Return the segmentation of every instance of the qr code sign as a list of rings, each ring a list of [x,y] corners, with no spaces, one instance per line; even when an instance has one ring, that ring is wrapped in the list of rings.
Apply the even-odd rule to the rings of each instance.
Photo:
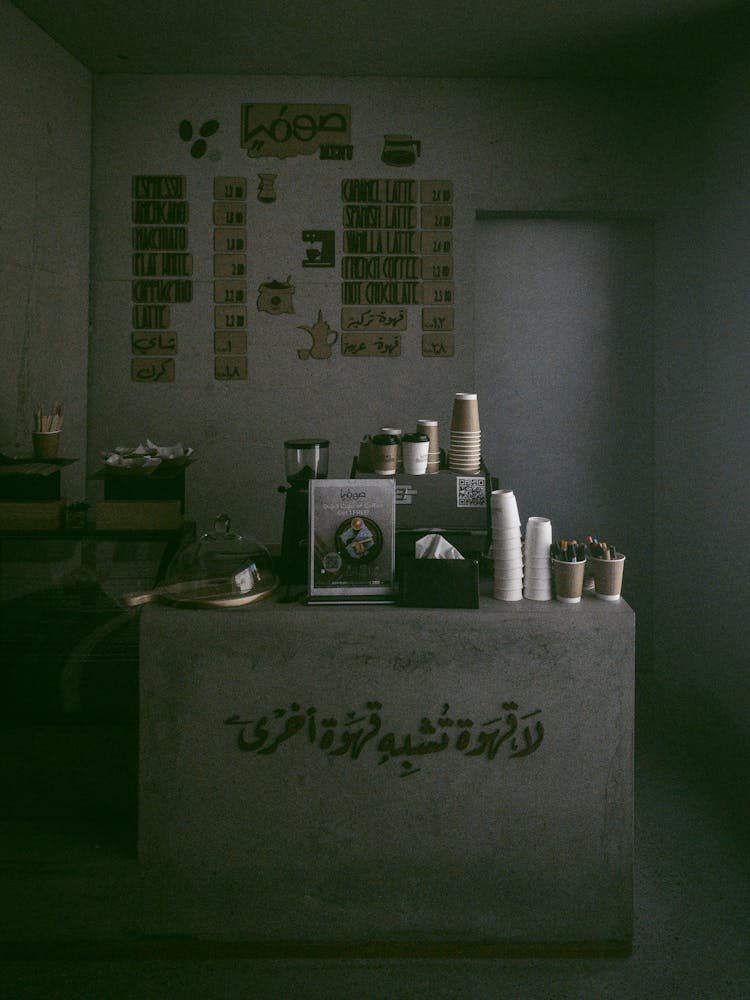
[[[485,477],[471,477],[457,476],[457,507],[462,508],[481,508],[486,507],[486,484]]]

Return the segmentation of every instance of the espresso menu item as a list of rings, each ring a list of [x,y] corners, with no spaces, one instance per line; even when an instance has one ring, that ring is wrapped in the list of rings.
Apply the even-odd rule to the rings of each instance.
[[[175,359],[178,342],[177,334],[171,330],[173,307],[192,302],[193,291],[193,257],[188,251],[188,234],[189,204],[186,197],[187,190],[186,177],[179,175],[134,175],[131,182],[131,220],[132,224],[131,291],[132,306],[131,325],[131,379],[136,382],[172,382],[175,378]]]

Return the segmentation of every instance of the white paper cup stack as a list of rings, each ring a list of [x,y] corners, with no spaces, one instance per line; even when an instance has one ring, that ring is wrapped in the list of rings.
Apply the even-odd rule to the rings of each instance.
[[[452,471],[463,473],[475,473],[481,468],[481,432],[479,420],[477,393],[455,393],[450,432],[449,467]]]
[[[491,493],[492,543],[494,570],[494,596],[496,600],[511,601],[521,600],[523,596],[523,557],[519,514],[516,499],[512,490],[496,490]]]
[[[528,517],[523,548],[524,562],[524,597],[531,600],[545,601],[552,599],[552,569],[550,548],[552,541],[552,526],[549,518],[538,516]]]

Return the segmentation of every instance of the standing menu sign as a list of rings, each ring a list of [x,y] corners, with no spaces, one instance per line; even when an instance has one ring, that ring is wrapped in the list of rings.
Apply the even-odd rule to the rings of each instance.
[[[310,530],[309,593],[312,602],[342,603],[375,600],[391,603],[395,600],[395,481],[391,478],[385,479],[335,479],[310,481]]]

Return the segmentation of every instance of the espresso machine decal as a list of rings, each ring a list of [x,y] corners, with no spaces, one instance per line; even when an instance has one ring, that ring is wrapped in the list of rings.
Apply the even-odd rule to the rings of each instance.
[[[303,230],[302,235],[303,242],[310,244],[318,244],[319,246],[310,246],[306,251],[306,257],[302,262],[302,267],[307,268],[333,267],[335,263],[335,230]]]

